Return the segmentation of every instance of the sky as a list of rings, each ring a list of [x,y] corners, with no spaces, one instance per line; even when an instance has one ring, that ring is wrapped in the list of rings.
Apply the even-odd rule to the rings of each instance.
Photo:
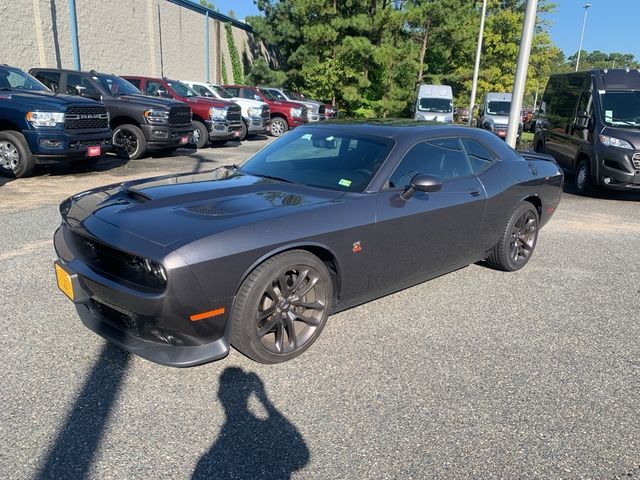
[[[599,50],[608,53],[615,52],[635,54],[636,60],[640,60],[640,41],[638,41],[638,24],[640,20],[640,0],[553,0],[557,5],[556,12],[546,17],[552,24],[550,31],[552,39],[556,45],[564,51],[566,56],[572,55],[578,48],[584,13],[583,6],[587,3],[591,4],[587,14],[587,20],[583,44],[583,49],[588,51]],[[260,14],[253,0],[214,0],[214,4],[221,13],[227,13],[231,8],[236,14],[238,19],[242,19],[246,16]]]

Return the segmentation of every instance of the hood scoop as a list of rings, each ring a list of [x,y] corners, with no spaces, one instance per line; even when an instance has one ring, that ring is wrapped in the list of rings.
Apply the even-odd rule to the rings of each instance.
[[[152,198],[146,194],[139,190],[134,187],[129,187],[126,192],[128,197],[129,197],[138,202],[142,203],[147,202],[152,200]]]
[[[237,196],[223,199],[218,201],[201,203],[185,206],[184,210],[191,213],[207,216],[219,216],[243,214],[286,207],[301,207],[305,202],[305,197],[295,194],[276,191],[268,191],[266,192],[259,192],[249,195]]]

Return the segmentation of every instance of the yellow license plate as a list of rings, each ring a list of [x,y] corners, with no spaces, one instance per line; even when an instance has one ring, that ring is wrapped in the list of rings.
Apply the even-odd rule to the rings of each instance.
[[[73,286],[72,282],[71,277],[59,264],[55,264],[55,268],[58,288],[70,299],[74,301],[74,295]]]

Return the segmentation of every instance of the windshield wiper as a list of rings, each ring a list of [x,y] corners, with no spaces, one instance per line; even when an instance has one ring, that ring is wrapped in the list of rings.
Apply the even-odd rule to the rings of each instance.
[[[294,184],[295,182],[291,180],[276,176],[263,174],[249,174],[251,175],[259,177],[283,182],[288,183]]]
[[[614,125],[618,125],[622,124],[623,125],[636,126],[640,126],[640,124],[639,123],[622,120],[612,120],[612,122]]]

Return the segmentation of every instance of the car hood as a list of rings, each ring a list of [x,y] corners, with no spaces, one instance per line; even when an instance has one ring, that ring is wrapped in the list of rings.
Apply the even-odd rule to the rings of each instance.
[[[209,172],[163,177],[103,187],[87,191],[70,198],[62,213],[65,218],[81,224],[88,216],[93,216],[116,227],[160,245],[176,248],[190,241],[231,229],[311,208],[324,203],[336,201],[344,192],[325,190],[238,173],[223,167]]]
[[[4,90],[0,92],[3,99],[7,100],[18,101],[25,105],[32,105],[40,109],[49,108],[56,110],[71,104],[78,105],[94,105],[98,104],[96,101],[81,97],[72,95],[65,95],[56,93],[49,91],[10,90],[9,90]]]
[[[169,108],[178,105],[183,105],[183,102],[171,99],[147,95],[139,94],[132,95],[121,95],[117,97],[118,100],[126,102],[133,104],[140,105],[147,107],[158,107]]]

